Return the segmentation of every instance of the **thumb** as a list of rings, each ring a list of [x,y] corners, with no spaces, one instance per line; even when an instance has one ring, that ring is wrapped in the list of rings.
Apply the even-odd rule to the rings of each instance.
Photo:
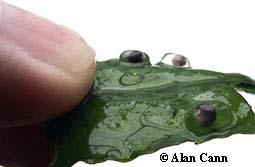
[[[58,25],[18,8],[0,1],[0,77],[0,126],[4,127],[17,126],[40,122],[56,117],[72,109],[75,105],[79,103],[89,90],[93,82],[95,73],[95,69],[94,52],[79,35],[68,29]]]

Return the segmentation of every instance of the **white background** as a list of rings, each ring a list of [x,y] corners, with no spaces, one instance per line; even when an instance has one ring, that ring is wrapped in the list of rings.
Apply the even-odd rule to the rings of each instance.
[[[215,0],[211,1],[201,0],[176,0],[172,1],[168,0],[156,0],[152,1],[146,0],[76,0],[69,1],[51,0],[36,1],[32,0],[7,0],[5,1],[40,15],[60,24],[73,29],[83,36],[84,39],[96,50],[96,60],[104,60],[118,56],[123,50],[130,49],[136,49],[144,51],[149,54],[153,63],[159,61],[162,55],[167,52],[173,52],[182,54],[189,57],[193,68],[199,68],[225,72],[237,72],[245,74],[255,78],[254,58],[255,54],[255,5],[252,1],[242,0]],[[75,167],[87,167],[91,166],[102,167],[137,167],[146,166],[203,167],[207,166],[214,167],[238,167],[243,166],[250,167],[254,166],[255,148],[255,135],[236,135],[223,139],[216,139],[200,145],[195,145],[192,143],[187,143],[172,147],[162,149],[153,154],[142,156],[128,163],[121,163],[110,161],[103,163],[94,165],[90,165],[80,162],[75,165]],[[171,162],[162,163],[159,159],[159,155],[164,152],[170,155],[182,152],[188,155],[196,155],[199,159],[199,154],[205,152],[211,155],[226,155],[230,163],[169,163]],[[252,96],[245,96],[251,105],[255,108],[255,98]]]

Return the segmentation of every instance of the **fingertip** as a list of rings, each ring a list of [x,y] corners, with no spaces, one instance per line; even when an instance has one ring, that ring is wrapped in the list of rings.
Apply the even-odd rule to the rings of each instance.
[[[2,13],[0,25],[0,76],[2,76],[0,84],[0,126],[5,127],[20,126],[45,121],[61,115],[71,110],[75,105],[79,103],[88,92],[92,85],[94,80],[96,67],[95,64],[95,53],[91,47],[87,45],[85,41],[80,36],[66,28],[55,24],[45,19],[3,2],[2,7]]]

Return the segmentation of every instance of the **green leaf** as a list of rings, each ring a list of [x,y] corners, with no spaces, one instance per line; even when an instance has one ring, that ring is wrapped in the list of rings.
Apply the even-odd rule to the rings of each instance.
[[[255,82],[250,78],[240,74],[226,74],[203,70],[193,70],[189,68],[180,68],[164,65],[153,66],[149,65],[141,66],[124,65],[115,59],[97,63],[97,77],[93,88],[89,96],[73,111],[51,122],[48,128],[48,134],[55,147],[55,158],[51,165],[54,167],[69,167],[78,161],[82,161],[93,164],[107,160],[114,160],[124,162],[129,161],[140,155],[151,153],[161,148],[170,146],[180,144],[186,141],[193,141],[197,143],[202,143],[214,138],[223,138],[238,133],[251,134],[255,134],[255,115],[252,111],[250,106],[245,100],[237,91],[237,89],[253,93],[255,93]],[[200,104],[210,104],[215,108],[216,116],[216,120],[209,126],[205,126],[198,121],[194,114]]]

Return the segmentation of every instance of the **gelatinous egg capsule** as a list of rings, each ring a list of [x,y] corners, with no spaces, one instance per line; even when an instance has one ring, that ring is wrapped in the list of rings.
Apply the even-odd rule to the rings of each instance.
[[[123,64],[128,64],[134,66],[150,65],[150,63],[149,56],[145,53],[140,51],[134,50],[127,50],[121,53],[119,61]]]
[[[179,67],[190,67],[190,63],[188,59],[189,58],[187,58],[184,56],[179,54],[171,53],[166,53],[163,57],[161,61],[162,62],[165,64],[169,64]]]

